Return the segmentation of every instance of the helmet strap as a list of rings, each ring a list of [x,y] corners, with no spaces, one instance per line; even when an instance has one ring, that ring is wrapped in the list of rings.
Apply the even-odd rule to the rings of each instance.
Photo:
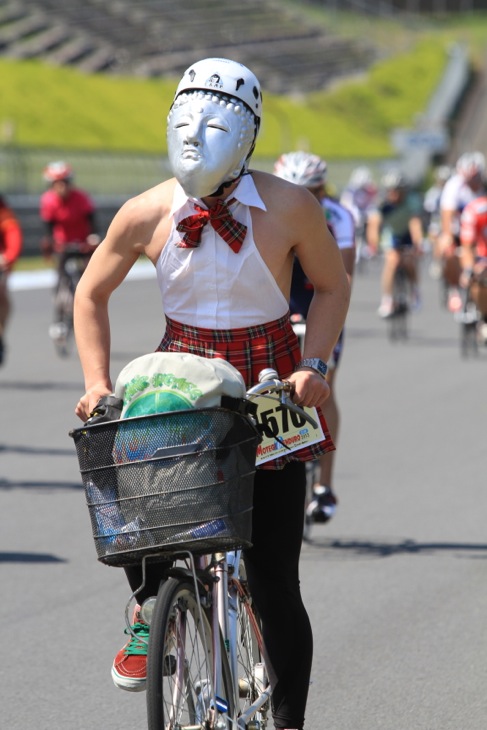
[[[211,194],[204,197],[220,197],[225,191],[228,188],[236,182],[240,181],[244,175],[250,174],[248,170],[244,166],[241,171],[237,177],[231,180],[226,181],[221,183],[217,190]]]

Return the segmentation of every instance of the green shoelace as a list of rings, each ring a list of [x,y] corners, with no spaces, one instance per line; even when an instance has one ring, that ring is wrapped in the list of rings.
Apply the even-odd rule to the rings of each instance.
[[[135,634],[125,648],[124,652],[126,656],[133,655],[139,655],[143,656],[147,655],[148,648],[149,626],[144,623],[138,622],[131,626],[133,634]],[[131,632],[127,629],[125,629],[125,633],[131,635]]]

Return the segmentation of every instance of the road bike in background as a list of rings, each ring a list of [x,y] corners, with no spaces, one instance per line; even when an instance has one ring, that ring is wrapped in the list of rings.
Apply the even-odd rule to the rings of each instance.
[[[53,321],[49,328],[49,334],[54,344],[57,354],[62,357],[69,356],[73,342],[73,307],[75,290],[93,252],[95,247],[87,248],[87,244],[71,243],[58,255],[57,268],[57,280],[54,291]]]

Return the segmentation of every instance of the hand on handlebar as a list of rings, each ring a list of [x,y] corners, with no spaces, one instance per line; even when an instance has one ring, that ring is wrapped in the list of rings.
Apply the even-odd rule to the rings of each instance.
[[[102,386],[98,386],[85,393],[80,399],[75,408],[75,414],[85,423],[95,410],[101,399],[106,396],[111,396],[113,393],[111,387]]]
[[[326,380],[319,374],[310,370],[297,370],[286,379],[294,385],[294,392],[292,398],[293,402],[302,407],[318,407],[323,406],[330,394],[330,389]]]
[[[329,394],[329,387],[327,382],[318,374],[311,371],[299,371],[291,376],[286,380],[281,381],[276,371],[270,368],[259,372],[259,384],[251,388],[247,392],[247,397],[251,402],[261,397],[280,401],[283,405],[289,409],[299,413],[315,428],[317,427],[315,420],[307,413],[303,411],[303,407],[308,406],[308,402],[300,402],[300,396],[296,394],[296,380],[300,388],[302,388],[302,381],[308,384],[311,382],[313,388],[317,388],[318,392],[323,390],[323,384],[326,395],[324,401]],[[316,400],[313,399],[311,407],[317,403],[319,405],[324,400],[320,399]],[[313,382],[314,376],[322,380],[322,384]],[[311,381],[309,377],[301,378],[302,373],[311,376]]]

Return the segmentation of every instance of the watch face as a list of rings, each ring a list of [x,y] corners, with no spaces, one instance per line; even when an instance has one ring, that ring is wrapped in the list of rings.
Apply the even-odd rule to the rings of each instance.
[[[327,369],[327,367],[323,361],[319,360],[318,362],[317,369],[324,375],[326,375]]]

